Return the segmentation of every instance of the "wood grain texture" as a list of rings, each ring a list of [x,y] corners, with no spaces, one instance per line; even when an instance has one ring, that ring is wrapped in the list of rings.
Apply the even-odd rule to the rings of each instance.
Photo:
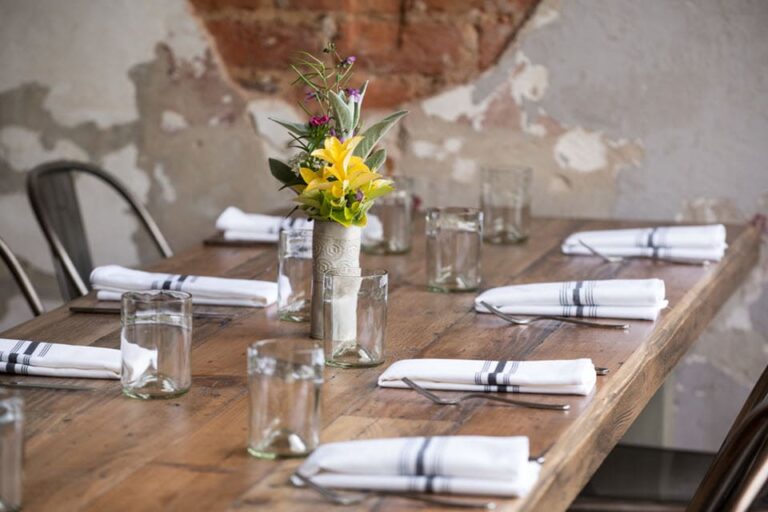
[[[538,485],[526,499],[496,500],[502,510],[564,510],[719,308],[757,262],[759,235],[752,227],[728,226],[729,248],[723,261],[709,267],[678,266],[643,260],[608,265],[593,257],[568,257],[559,253],[560,240],[575,230],[643,226],[647,223],[537,218],[530,241],[520,246],[483,246],[484,287],[527,282],[581,279],[660,277],[665,280],[670,306],[656,322],[633,321],[630,332],[611,332],[549,322],[516,328],[490,315],[476,315],[472,309],[473,294],[438,294],[425,291],[424,236],[415,236],[413,252],[403,256],[363,256],[363,266],[389,269],[391,280],[385,365],[397,359],[417,357],[544,359],[589,357],[612,371],[589,397],[535,395],[536,400],[570,403],[571,411],[560,412],[523,409],[476,401],[453,407],[436,406],[408,390],[376,388],[376,379],[384,367],[357,370],[325,369],[322,442],[392,436],[458,434],[530,436],[532,453],[548,452]],[[30,511],[61,510],[260,510],[313,511],[331,507],[312,492],[287,486],[287,477],[301,461],[270,462],[255,460],[246,454],[247,422],[246,347],[257,339],[308,334],[309,325],[278,322],[274,306],[266,309],[210,308],[231,313],[230,319],[195,321],[192,358],[193,385],[189,394],[169,401],[143,402],[122,397],[116,381],[76,381],[99,388],[90,394],[43,390],[23,391],[27,412],[24,510]],[[202,246],[151,266],[153,270],[245,278],[276,279],[275,246],[235,247]],[[2,337],[119,347],[119,320],[116,316],[69,313],[67,305],[5,332]],[[358,509],[384,511],[423,508],[418,504],[390,497],[370,500]],[[85,297],[69,304],[92,305],[93,297]]]

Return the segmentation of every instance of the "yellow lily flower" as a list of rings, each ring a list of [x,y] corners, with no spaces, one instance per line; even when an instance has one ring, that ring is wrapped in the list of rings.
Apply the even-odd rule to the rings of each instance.
[[[348,165],[353,157],[352,153],[357,145],[362,141],[363,137],[357,136],[349,139],[342,143],[335,137],[327,137],[324,142],[324,148],[314,150],[311,155],[322,159],[329,163],[335,172],[339,174],[346,171]],[[340,180],[345,179],[345,176],[335,176]]]

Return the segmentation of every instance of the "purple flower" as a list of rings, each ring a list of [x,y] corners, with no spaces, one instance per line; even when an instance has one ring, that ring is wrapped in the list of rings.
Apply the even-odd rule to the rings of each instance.
[[[363,190],[358,190],[356,193],[355,197],[357,201],[361,201],[364,199],[364,195],[362,191]]]
[[[357,57],[353,56],[349,56],[347,57],[341,61],[341,66],[344,67],[349,66],[355,62]]]
[[[316,127],[324,125],[328,123],[330,119],[328,115],[325,115],[321,116],[314,116],[310,119],[309,124],[314,127]]]
[[[352,99],[353,102],[358,103],[361,101],[361,95],[359,90],[355,88],[345,88],[344,91],[348,97]]]
[[[334,137],[338,134],[337,133],[335,129],[336,128],[331,128],[329,131],[329,135]]]
[[[315,99],[317,96],[315,92],[310,90],[311,91],[307,91],[305,95],[305,99],[308,101]]]

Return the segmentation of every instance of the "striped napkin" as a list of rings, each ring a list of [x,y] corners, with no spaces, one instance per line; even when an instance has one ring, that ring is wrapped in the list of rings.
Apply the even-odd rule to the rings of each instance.
[[[191,293],[193,303],[207,305],[266,307],[277,301],[277,284],[272,282],[253,280],[221,278],[144,272],[114,265],[96,267],[89,277],[94,289],[98,291],[97,296],[98,300],[120,300],[123,293],[130,291],[140,291],[164,289]]]
[[[723,257],[726,247],[726,230],[723,224],[699,226],[682,226],[577,232],[566,238],[561,247],[562,253],[577,255],[591,255],[591,251],[578,241],[583,242],[599,252],[607,256],[664,258],[706,261],[719,261]]]
[[[58,344],[53,343],[0,338],[0,373],[42,376],[108,379],[119,379],[121,372],[121,355],[120,350],[89,346]]]
[[[220,215],[216,221],[216,228],[223,232],[224,240],[239,241],[246,241],[276,243],[279,238],[280,229],[312,229],[313,225],[312,221],[304,218],[286,217],[246,213],[235,207],[227,207]]]
[[[595,318],[614,318],[655,320],[660,310],[667,306],[664,282],[659,279],[576,281],[514,285],[489,289],[475,298],[475,310],[480,313],[489,313],[481,302],[486,302],[507,314],[530,315],[544,315]]]
[[[596,371],[591,359],[536,361],[508,361],[445,359],[412,359],[397,361],[387,368],[377,381],[380,387],[401,388],[409,387],[401,380],[406,377],[423,387],[430,389],[481,392],[499,392],[588,395],[594,388],[596,383]]]
[[[492,495],[514,497],[524,497],[537,481],[540,468],[538,463],[528,461],[529,447],[528,437],[450,436],[359,440],[325,444],[316,449],[297,471],[324,487],[403,492],[448,493],[475,495]],[[303,485],[300,479],[293,477],[295,485]]]

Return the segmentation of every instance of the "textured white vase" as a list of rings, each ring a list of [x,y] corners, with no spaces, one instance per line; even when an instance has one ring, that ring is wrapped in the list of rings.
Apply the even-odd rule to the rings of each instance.
[[[347,228],[338,223],[329,221],[315,221],[313,232],[313,278],[311,312],[311,338],[322,339],[324,334],[323,319],[323,275],[330,270],[353,268],[358,268],[361,242],[361,228],[353,226]],[[352,311],[347,311],[344,318],[333,319],[337,330],[350,331],[343,336],[356,338],[356,312],[353,307]]]

